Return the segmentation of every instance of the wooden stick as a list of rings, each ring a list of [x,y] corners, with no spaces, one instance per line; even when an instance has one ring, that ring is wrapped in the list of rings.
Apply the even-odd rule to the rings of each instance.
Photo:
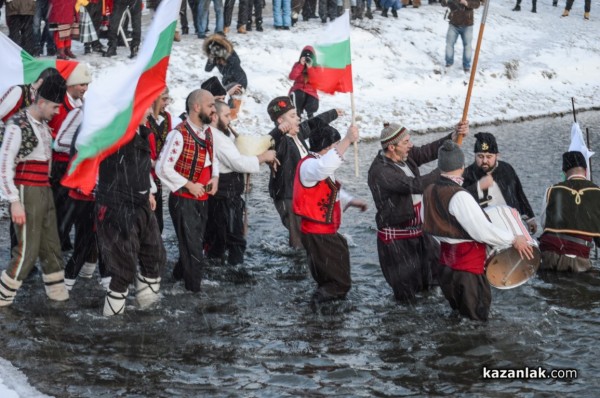
[[[589,169],[590,181],[593,182],[592,167],[592,161],[591,156],[588,160],[589,164]],[[588,150],[591,150],[590,145],[590,139],[589,128],[586,128],[586,138]]]
[[[576,114],[574,102],[574,97],[570,98],[572,99],[572,111],[575,124],[576,122],[577,124],[576,115]]]
[[[354,159],[355,173],[355,177],[359,177],[359,165],[358,150],[358,146],[356,140],[353,144],[354,148]],[[355,107],[354,94],[355,93],[351,92],[351,116],[352,120],[350,124],[355,125]]]
[[[470,73],[470,78],[464,107],[463,111],[462,120],[464,122],[467,120],[470,101],[471,96],[475,77],[477,69],[479,55],[481,47],[485,25],[489,8],[489,4],[492,0],[486,0],[483,13],[475,52],[473,62]],[[457,145],[462,145],[462,136],[458,134],[457,141]]]

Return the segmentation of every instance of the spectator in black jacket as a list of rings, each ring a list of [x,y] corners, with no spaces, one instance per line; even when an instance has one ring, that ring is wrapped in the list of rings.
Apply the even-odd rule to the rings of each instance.
[[[245,90],[248,84],[247,77],[241,66],[240,58],[234,50],[232,43],[227,40],[222,34],[214,34],[206,39],[203,44],[203,50],[208,58],[205,68],[205,72],[211,72],[216,66],[222,75],[222,82],[223,86],[227,87],[231,84],[240,84]]]

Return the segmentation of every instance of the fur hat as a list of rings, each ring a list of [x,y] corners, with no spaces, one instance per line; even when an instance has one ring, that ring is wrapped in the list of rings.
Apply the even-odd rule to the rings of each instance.
[[[91,75],[89,69],[86,64],[82,63],[78,63],[77,65],[68,77],[66,83],[67,86],[82,84],[89,84],[92,80]]]
[[[381,132],[380,139],[381,144],[383,149],[387,149],[388,145],[394,145],[401,141],[405,136],[409,133],[407,129],[395,123],[384,123],[384,127]]]
[[[233,52],[233,46],[223,35],[219,34],[213,34],[205,39],[203,43],[203,50],[206,55],[211,58],[220,58],[227,59]]]
[[[210,92],[215,96],[226,96],[227,92],[219,80],[216,76],[212,77],[201,84],[201,88]]]
[[[581,152],[577,151],[569,151],[562,154],[563,161],[562,172],[566,172],[571,169],[577,167],[581,167],[587,170],[587,164],[586,160],[584,156]]]
[[[269,116],[273,122],[276,122],[278,118],[290,110],[295,108],[291,101],[289,97],[285,96],[281,96],[274,99],[269,102],[267,109]]]
[[[474,153],[483,153],[498,154],[498,148],[497,143],[495,137],[490,133],[484,132],[480,132],[475,135],[476,141],[474,147]]]
[[[338,130],[324,123],[321,126],[311,132],[309,139],[310,150],[313,152],[318,152],[341,140],[341,136]]]
[[[55,74],[49,76],[43,80],[43,82],[38,90],[38,95],[48,101],[56,103],[62,103],[66,94],[66,82],[64,78],[59,74]]]
[[[457,144],[450,140],[446,140],[443,144],[438,151],[438,168],[443,172],[448,172],[460,169],[464,166],[464,155],[461,149]]]

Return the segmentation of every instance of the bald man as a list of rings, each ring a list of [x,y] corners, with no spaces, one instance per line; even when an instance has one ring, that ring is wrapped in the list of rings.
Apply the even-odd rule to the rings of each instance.
[[[169,133],[155,167],[156,173],[163,183],[171,192],[169,199],[169,211],[179,243],[179,260],[172,272],[176,280],[184,279],[185,289],[195,292],[200,291],[202,267],[204,263],[203,243],[208,215],[208,196],[217,193],[219,173],[217,160],[213,153],[213,140],[210,124],[216,113],[214,96],[208,91],[200,89],[192,92],[187,99],[188,118]]]

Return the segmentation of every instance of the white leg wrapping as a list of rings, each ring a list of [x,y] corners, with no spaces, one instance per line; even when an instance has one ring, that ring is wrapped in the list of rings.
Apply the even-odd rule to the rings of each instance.
[[[97,263],[92,263],[86,262],[82,267],[78,275],[79,277],[83,278],[88,279],[92,278],[93,275],[97,265]]]
[[[135,283],[136,289],[136,300],[138,305],[140,309],[146,309],[159,300],[159,294],[160,284],[161,278],[149,278],[145,277],[140,274],[137,274]]]
[[[2,271],[0,278],[0,307],[8,306],[12,304],[16,295],[17,290],[21,287],[23,281],[18,281],[9,277],[6,271]]]
[[[128,294],[128,289],[123,293],[115,292],[107,288],[107,293],[103,310],[103,316],[109,316],[123,314],[125,309],[126,298]]]
[[[75,279],[71,279],[65,278],[64,281],[65,286],[67,290],[67,291],[71,291],[74,286],[74,285],[76,281]]]
[[[56,301],[65,301],[69,299],[69,294],[64,282],[64,271],[60,271],[49,274],[44,274],[42,275],[45,286],[46,293],[49,299]]]

